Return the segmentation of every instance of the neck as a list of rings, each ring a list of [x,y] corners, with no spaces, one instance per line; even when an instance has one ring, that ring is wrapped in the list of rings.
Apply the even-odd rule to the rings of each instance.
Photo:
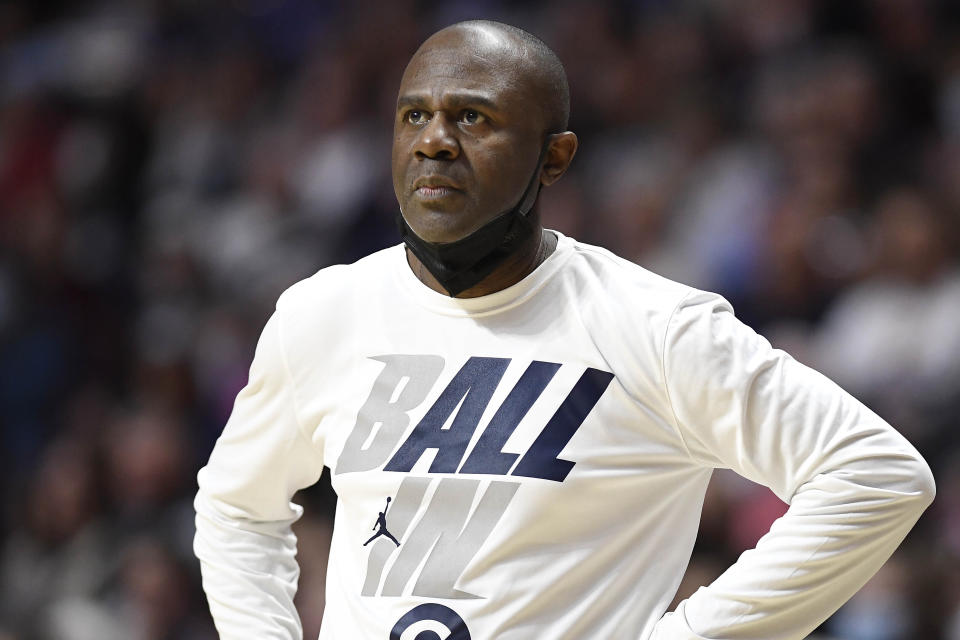
[[[491,294],[509,287],[518,282],[534,271],[556,248],[557,240],[555,235],[539,228],[511,255],[492,272],[477,284],[459,293],[456,298],[473,298]],[[445,289],[416,256],[407,247],[406,252],[408,264],[415,275],[423,284],[440,293],[448,295]]]

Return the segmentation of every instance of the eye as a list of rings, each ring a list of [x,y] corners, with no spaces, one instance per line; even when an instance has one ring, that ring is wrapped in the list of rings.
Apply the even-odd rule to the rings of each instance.
[[[407,112],[404,116],[405,121],[411,124],[421,124],[425,123],[427,119],[427,114],[423,111],[414,109]]]
[[[477,111],[468,109],[462,112],[461,117],[461,121],[467,124],[477,124],[482,123],[485,119],[485,117]]]

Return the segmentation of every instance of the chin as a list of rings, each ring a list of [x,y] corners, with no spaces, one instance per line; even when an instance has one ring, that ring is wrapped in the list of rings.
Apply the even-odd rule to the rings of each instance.
[[[443,244],[455,242],[469,235],[469,231],[465,232],[461,232],[454,229],[435,229],[425,230],[422,232],[418,229],[414,228],[415,233],[424,240],[431,243]]]
[[[414,232],[425,241],[433,243],[448,243],[457,241],[467,236],[482,225],[470,224],[465,222],[464,215],[451,212],[437,211],[419,211],[414,215],[403,214],[407,223]]]

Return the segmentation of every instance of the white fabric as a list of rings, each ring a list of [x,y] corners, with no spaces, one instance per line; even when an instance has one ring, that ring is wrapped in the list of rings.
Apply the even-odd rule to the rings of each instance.
[[[559,235],[558,248],[534,273],[510,288],[482,298],[453,300],[424,287],[411,272],[399,245],[349,265],[328,268],[287,290],[265,328],[245,387],[207,465],[199,474],[196,547],[213,616],[222,638],[292,639],[302,636],[293,601],[298,573],[291,524],[301,513],[290,497],[330,467],[338,497],[321,640],[388,640],[396,622],[415,606],[434,601],[458,613],[474,640],[595,639],[679,640],[802,639],[862,585],[886,560],[934,496],[933,476],[915,449],[891,427],[826,378],[798,363],[739,322],[724,299],[666,280],[605,251]],[[575,463],[563,481],[503,474],[430,473],[437,448],[426,450],[410,471],[348,470],[341,455],[392,355],[413,355],[443,367],[422,402],[403,411],[403,444],[471,356],[510,359],[460,462],[469,458],[482,433],[533,360],[560,366],[500,451],[525,456],[587,367],[615,375],[557,458]],[[767,486],[792,506],[764,538],[715,581],[664,616],[689,559],[711,470],[724,466]],[[469,532],[445,532],[436,543],[450,563],[431,565],[429,544],[410,580],[392,568],[413,552],[435,505],[438,513],[484,514],[493,485],[516,492],[455,581],[455,591],[476,597],[436,599],[412,593],[441,589],[434,578],[455,565]],[[472,504],[433,504],[430,497],[459,480],[479,480]],[[406,487],[428,487],[404,532],[401,482]],[[401,546],[382,536],[366,547],[387,497],[394,498],[385,519]],[[372,595],[361,595],[375,553],[387,558]],[[388,392],[397,407],[416,393],[413,375]],[[386,422],[374,426],[353,463],[389,431]],[[445,626],[424,620],[401,637],[407,640],[426,628],[445,638]],[[452,417],[443,429],[462,429]]]

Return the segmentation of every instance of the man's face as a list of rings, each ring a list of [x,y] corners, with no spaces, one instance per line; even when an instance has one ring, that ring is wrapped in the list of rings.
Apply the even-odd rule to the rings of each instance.
[[[433,36],[414,56],[404,74],[399,92],[394,131],[392,166],[395,193],[407,223],[418,236],[429,242],[445,243],[460,240],[518,203],[534,172],[545,135],[542,113],[532,83],[524,80],[524,66],[518,63],[519,53],[513,43],[482,33],[447,30]]]

